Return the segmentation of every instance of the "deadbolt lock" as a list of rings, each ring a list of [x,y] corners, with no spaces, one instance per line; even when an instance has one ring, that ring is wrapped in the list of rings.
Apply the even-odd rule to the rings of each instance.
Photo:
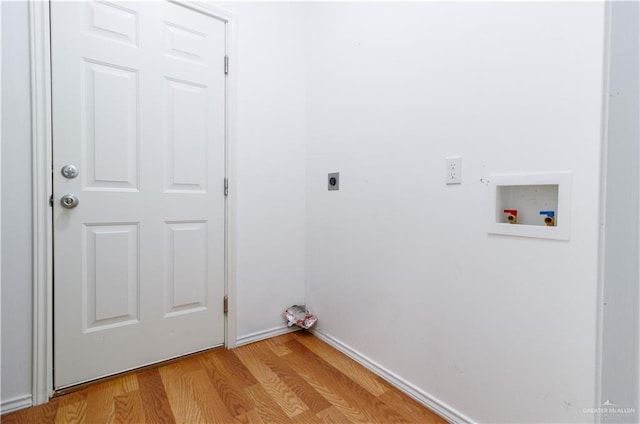
[[[78,174],[78,169],[73,165],[65,165],[61,170],[62,175],[66,178],[71,179],[76,178]]]

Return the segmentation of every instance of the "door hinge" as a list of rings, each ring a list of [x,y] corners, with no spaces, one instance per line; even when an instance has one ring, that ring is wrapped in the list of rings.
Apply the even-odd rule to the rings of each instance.
[[[229,186],[228,182],[228,178],[225,177],[224,182],[224,195],[227,196],[228,196]]]
[[[53,199],[53,195],[50,195],[49,202],[49,206],[52,207],[53,207],[54,200]]]
[[[224,71],[225,75],[228,75],[229,69],[229,57],[225,55],[224,60]]]
[[[228,311],[228,297],[226,296],[224,296],[223,301],[223,312],[226,314]]]

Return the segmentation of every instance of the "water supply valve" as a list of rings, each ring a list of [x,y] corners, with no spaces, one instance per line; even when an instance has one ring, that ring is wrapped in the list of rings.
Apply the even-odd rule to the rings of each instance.
[[[503,212],[507,215],[506,219],[509,224],[517,224],[518,220],[517,216],[519,211],[515,210],[505,209]]]
[[[555,226],[555,212],[553,211],[540,211],[539,213],[544,216],[544,222],[546,226]]]

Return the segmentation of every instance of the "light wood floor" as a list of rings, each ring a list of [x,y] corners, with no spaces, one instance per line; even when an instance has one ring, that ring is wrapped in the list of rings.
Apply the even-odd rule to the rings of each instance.
[[[297,332],[227,351],[221,349],[191,356],[160,367],[129,374],[87,386],[81,390],[56,398],[46,404],[2,416],[2,424],[19,423],[234,423],[445,423],[446,421],[400,392],[352,360],[306,332]]]

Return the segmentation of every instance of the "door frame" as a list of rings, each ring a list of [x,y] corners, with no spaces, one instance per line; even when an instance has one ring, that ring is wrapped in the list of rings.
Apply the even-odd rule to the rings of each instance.
[[[32,219],[33,230],[32,247],[33,258],[32,387],[33,405],[45,404],[54,392],[53,379],[53,212],[49,202],[53,191],[52,180],[52,101],[50,15],[50,1],[29,0],[30,49],[31,69],[32,191],[33,210]],[[225,176],[229,182],[229,190],[225,202],[225,295],[228,299],[228,311],[225,317],[224,346],[228,349],[235,347],[237,338],[236,325],[236,192],[235,188],[236,174],[237,95],[236,34],[236,19],[232,14],[202,2],[166,0],[222,21],[226,24],[226,54],[229,58],[229,71],[226,79],[225,124]]]

